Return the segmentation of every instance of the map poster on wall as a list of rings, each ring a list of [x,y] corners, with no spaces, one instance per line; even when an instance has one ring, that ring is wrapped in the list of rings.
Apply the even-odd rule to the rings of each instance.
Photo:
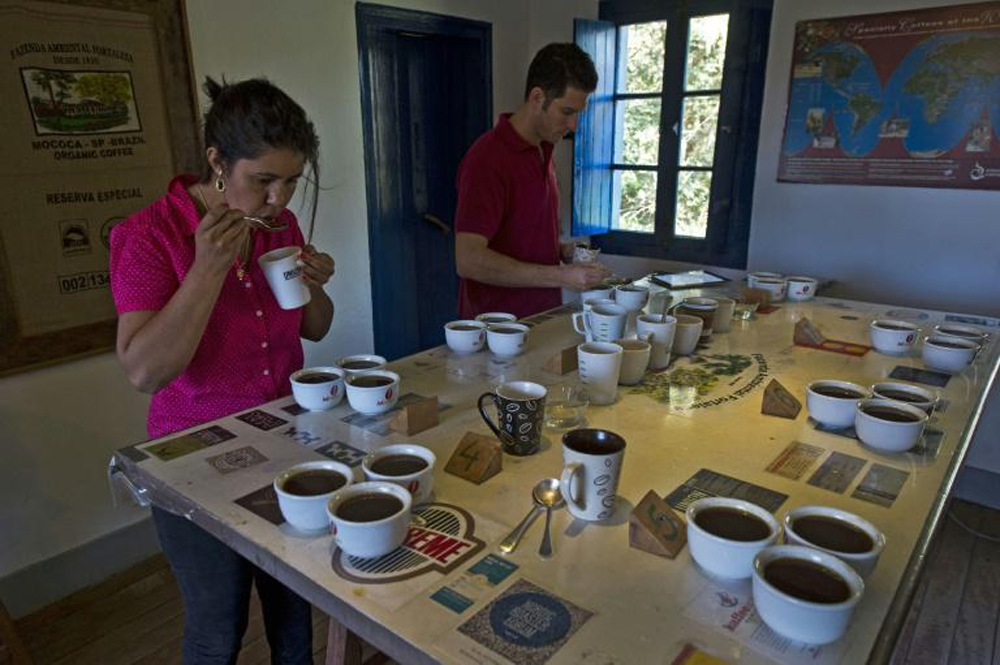
[[[116,318],[109,287],[109,235],[116,224],[162,195],[175,171],[192,165],[197,141],[183,18],[178,0],[151,3],[138,0],[114,3],[115,9],[101,7],[99,2],[41,2],[0,0],[0,96],[4,101],[4,121],[0,126],[4,158],[0,163],[0,190],[7,205],[0,219],[0,374],[113,347]]]
[[[779,163],[778,181],[1000,190],[1000,2],[984,3],[824,20],[805,21],[797,23],[784,137]]]

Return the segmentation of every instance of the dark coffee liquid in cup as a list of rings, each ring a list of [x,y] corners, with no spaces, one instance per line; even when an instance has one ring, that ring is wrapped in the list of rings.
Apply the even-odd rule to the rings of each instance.
[[[484,323],[488,324],[492,324],[501,323],[508,321],[508,319],[499,317],[485,317],[481,319]]]
[[[886,389],[879,388],[876,392],[879,396],[888,399],[910,403],[923,403],[928,401],[926,398],[920,395],[900,390]]]
[[[591,429],[578,429],[567,433],[563,437],[563,442],[565,446],[574,451],[585,454],[596,455],[607,455],[615,453],[625,448],[625,440],[618,435],[608,431]]]
[[[832,386],[815,386],[811,388],[813,392],[825,396],[840,399],[859,399],[865,396],[861,393],[847,388]]]
[[[704,530],[714,535],[731,540],[746,542],[758,541],[768,538],[771,534],[771,529],[767,523],[755,516],[734,508],[722,507],[714,507],[698,511],[695,517],[695,523]]]
[[[978,340],[982,338],[981,334],[976,332],[946,328],[939,328],[941,333],[947,334],[971,340]]]
[[[449,328],[456,331],[476,331],[481,329],[480,327],[469,325],[454,325]]]
[[[364,388],[370,388],[388,386],[394,382],[391,378],[383,376],[367,376],[364,375],[351,378],[349,382],[352,386]]]
[[[827,568],[809,561],[793,558],[781,558],[771,562],[764,568],[764,579],[773,586],[785,593],[796,598],[815,603],[831,604],[843,602],[849,599],[851,595],[850,587],[838,574]]]
[[[866,414],[879,419],[893,422],[910,423],[921,421],[919,417],[913,414],[889,407],[885,406],[870,406],[862,409]]]
[[[875,543],[869,534],[854,525],[843,520],[823,516],[813,515],[800,517],[794,520],[792,527],[797,534],[809,542],[829,550],[846,553],[855,554],[870,552],[874,547]]]
[[[311,373],[304,374],[295,379],[296,382],[306,384],[313,384],[324,383],[334,381],[339,378],[336,374],[319,372]]]
[[[937,339],[930,342],[935,346],[952,349],[972,350],[968,346],[961,344],[953,342],[942,340]]]
[[[506,327],[494,327],[491,331],[495,333],[504,334],[515,334],[523,332],[522,330],[516,328]]]
[[[387,476],[405,476],[420,472],[427,468],[428,465],[426,460],[414,455],[399,454],[385,456],[376,459],[370,467],[371,471],[377,474]]]
[[[366,360],[358,360],[352,361],[343,364],[342,368],[353,371],[371,369],[378,367],[379,363],[374,361]]]
[[[335,471],[327,469],[314,469],[297,473],[289,477],[281,487],[286,493],[302,496],[313,496],[330,493],[344,486],[347,482],[343,475]]]
[[[912,328],[905,326],[887,323],[876,323],[875,327],[886,330],[899,331],[905,331],[914,332],[916,331]]]
[[[398,513],[403,507],[402,500],[392,495],[381,493],[369,493],[355,496],[348,499],[338,506],[335,512],[336,516],[350,522],[372,522],[390,517]]]

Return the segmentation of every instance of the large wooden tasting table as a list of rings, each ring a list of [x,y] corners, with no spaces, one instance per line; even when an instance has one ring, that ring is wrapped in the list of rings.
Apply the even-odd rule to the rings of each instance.
[[[635,387],[620,387],[616,405],[586,409],[586,426],[613,430],[627,440],[616,514],[609,523],[578,523],[563,509],[553,515],[554,558],[538,557],[543,519],[535,525],[512,555],[499,555],[497,544],[531,507],[531,487],[541,479],[561,475],[561,431],[546,429],[541,452],[528,458],[504,456],[503,470],[480,486],[445,472],[443,467],[466,431],[489,434],[475,407],[476,398],[501,381],[526,379],[550,386],[577,380],[576,371],[562,375],[541,368],[554,354],[583,340],[572,330],[569,305],[534,317],[528,352],[514,359],[500,359],[487,351],[459,357],[443,346],[390,363],[402,377],[402,394],[439,398],[440,425],[409,437],[388,430],[389,417],[363,418],[345,403],[327,412],[299,412],[290,396],[182,433],[118,450],[113,463],[156,504],[190,518],[400,663],[699,663],[702,652],[728,663],[887,663],[907,610],[930,540],[944,516],[951,489],[998,366],[995,319],[979,321],[992,336],[972,366],[952,377],[912,372],[924,369],[918,350],[900,358],[869,351],[862,356],[793,346],[793,325],[806,316],[830,339],[865,345],[873,317],[913,320],[927,332],[942,321],[967,319],[938,312],[821,298],[805,303],[786,303],[749,321],[733,321],[731,332],[714,334],[709,345]],[[884,532],[888,543],[845,637],[817,650],[773,635],[750,610],[750,584],[714,581],[696,567],[686,547],[673,561],[629,546],[628,515],[650,490],[682,509],[691,499],[712,494],[742,496],[766,505],[779,519],[798,505],[817,504],[842,508],[870,520]],[[343,560],[329,534],[305,535],[280,522],[269,486],[276,474],[297,462],[331,457],[352,464],[359,478],[363,453],[403,440],[416,442],[436,452],[435,503],[423,510],[411,543],[376,563]],[[915,381],[937,382],[942,402],[916,452],[884,455],[843,434],[817,430],[804,408],[806,383],[824,377],[868,385],[900,372]],[[762,394],[770,379],[777,379],[804,404],[795,420],[761,415]]]

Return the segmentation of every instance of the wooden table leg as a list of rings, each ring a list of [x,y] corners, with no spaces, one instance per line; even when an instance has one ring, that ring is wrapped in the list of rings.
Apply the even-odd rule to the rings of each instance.
[[[0,654],[5,647],[11,658],[12,665],[30,665],[32,662],[26,649],[18,636],[11,617],[2,602],[0,602]]]
[[[362,653],[361,640],[338,621],[330,616],[326,649],[326,665],[362,665]]]

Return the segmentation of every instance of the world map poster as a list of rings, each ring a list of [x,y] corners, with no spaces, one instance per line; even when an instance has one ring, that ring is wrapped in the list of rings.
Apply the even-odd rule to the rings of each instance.
[[[912,11],[801,22],[797,23],[787,113],[778,174],[778,181],[1000,190],[1000,1]]]

